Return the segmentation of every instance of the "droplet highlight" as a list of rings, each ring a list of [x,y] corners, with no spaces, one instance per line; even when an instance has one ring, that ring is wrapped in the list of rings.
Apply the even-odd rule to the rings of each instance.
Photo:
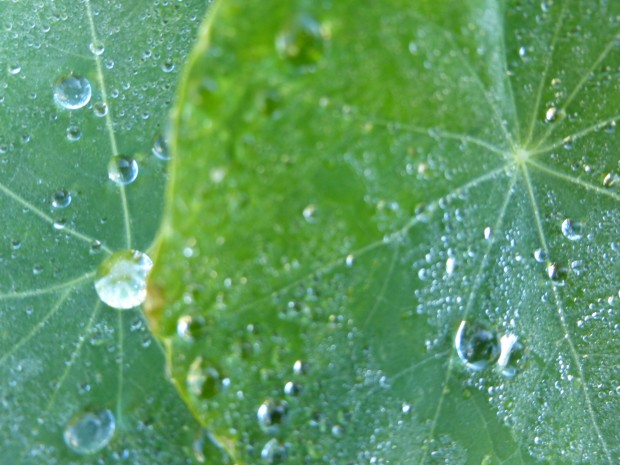
[[[98,268],[95,284],[95,289],[100,299],[108,306],[118,309],[130,309],[143,303],[146,298],[146,280],[153,264],[149,256],[137,250],[126,250],[114,253],[105,259]]]

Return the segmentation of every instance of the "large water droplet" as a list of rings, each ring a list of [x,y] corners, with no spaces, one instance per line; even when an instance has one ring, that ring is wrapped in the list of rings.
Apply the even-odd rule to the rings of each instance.
[[[285,421],[288,414],[288,405],[285,401],[269,399],[262,403],[257,412],[257,418],[262,429],[266,431],[271,431],[277,429],[277,427]]]
[[[71,419],[66,428],[63,435],[65,443],[75,452],[79,454],[92,454],[104,448],[110,441],[114,434],[116,426],[114,416],[110,410],[105,409],[82,413],[75,416]]]
[[[95,287],[100,299],[108,306],[119,309],[127,309],[135,307],[143,303],[146,298],[146,280],[153,264],[151,259],[145,254],[136,250],[127,250],[114,253],[105,259],[98,269]]]
[[[71,193],[63,189],[64,190],[59,190],[53,193],[51,197],[51,203],[54,208],[65,208],[69,206],[72,200]]]
[[[568,239],[572,241],[579,241],[582,237],[582,226],[580,222],[576,222],[569,218],[567,218],[562,222],[561,227],[562,234]]]
[[[54,100],[57,104],[66,109],[72,110],[81,108],[88,104],[91,98],[92,90],[90,83],[86,78],[74,75],[70,75],[60,79],[55,83],[54,90]]]
[[[276,43],[276,48],[281,57],[296,65],[300,66],[304,69],[310,70],[322,59],[324,52],[326,35],[322,29],[320,23],[308,15],[301,15],[299,18],[287,27],[277,36]]]
[[[119,185],[126,185],[132,183],[137,178],[139,169],[137,163],[133,158],[122,155],[115,155],[110,161],[108,165],[108,178]]]
[[[457,331],[455,339],[455,347],[459,357],[467,367],[475,371],[482,370],[497,360],[500,353],[500,347],[497,334],[476,323],[470,323],[466,321],[462,321]]]

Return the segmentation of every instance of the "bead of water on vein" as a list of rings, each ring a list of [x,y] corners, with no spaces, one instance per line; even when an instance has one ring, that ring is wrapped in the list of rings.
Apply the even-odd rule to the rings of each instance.
[[[114,434],[116,425],[114,416],[110,410],[105,409],[86,412],[77,415],[72,418],[68,424],[63,434],[63,438],[67,446],[76,453],[84,455],[88,454],[92,454],[101,450],[109,443]]]
[[[132,183],[137,178],[139,169],[136,160],[130,157],[122,155],[115,155],[110,161],[108,165],[108,176],[110,180],[119,185],[126,185]]]
[[[86,78],[74,75],[69,75],[56,81],[53,92],[54,101],[63,108],[70,110],[80,109],[88,104],[91,98],[92,92],[91,84]]]
[[[106,258],[99,267],[95,283],[95,288],[100,299],[108,306],[118,309],[130,309],[143,303],[146,298],[146,280],[153,264],[152,260],[145,254],[136,250],[123,250],[115,253]]]

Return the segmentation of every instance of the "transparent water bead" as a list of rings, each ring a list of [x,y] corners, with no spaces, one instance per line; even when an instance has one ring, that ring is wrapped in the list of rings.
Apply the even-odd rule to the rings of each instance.
[[[126,185],[132,183],[137,178],[139,169],[137,162],[133,158],[122,155],[115,155],[110,161],[108,165],[108,178],[119,185]]]
[[[153,140],[153,144],[151,150],[154,156],[161,160],[167,161],[170,160],[170,156],[167,143],[163,135],[158,133]]]
[[[54,84],[53,97],[55,102],[62,107],[69,110],[79,109],[87,105],[91,99],[92,91],[91,84],[86,78],[74,75],[70,75],[60,79]]]
[[[69,422],[63,434],[64,441],[70,449],[79,454],[92,454],[101,450],[109,443],[114,434],[116,426],[114,416],[110,410],[104,409],[80,413],[73,417]]]
[[[51,203],[52,207],[59,209],[68,207],[72,201],[72,197],[70,191],[64,190],[59,190],[53,193],[51,197]]]
[[[319,22],[309,15],[301,15],[297,20],[287,26],[276,38],[276,50],[282,58],[306,70],[312,70],[317,63],[323,58],[326,38],[327,35]]]
[[[582,237],[582,227],[581,223],[575,221],[569,218],[567,218],[562,222],[561,227],[562,234],[568,239],[572,241],[579,241]]]
[[[105,259],[99,267],[95,284],[95,289],[100,298],[106,305],[118,309],[130,309],[143,303],[146,298],[146,279],[153,265],[152,260],[145,254],[136,250],[127,250],[114,253]]]
[[[500,344],[497,334],[481,325],[476,323],[470,323],[466,321],[462,321],[457,331],[455,339],[455,346],[458,356],[468,368],[475,371],[479,371],[484,369],[490,364],[495,362],[498,358],[500,354]]]

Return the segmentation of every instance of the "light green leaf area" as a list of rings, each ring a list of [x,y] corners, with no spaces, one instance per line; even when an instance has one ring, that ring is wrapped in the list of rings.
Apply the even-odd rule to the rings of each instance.
[[[569,1],[540,2],[434,1],[221,0],[211,11],[180,87],[171,142],[175,156],[147,309],[152,326],[167,347],[171,372],[187,404],[238,463],[431,464],[616,464],[620,456],[619,286],[620,280],[620,148],[616,129],[620,91],[619,2]]]
[[[114,251],[134,248],[147,253],[160,219],[167,164],[152,153],[156,137],[163,133],[180,67],[188,52],[206,8],[205,1],[0,1],[0,280],[0,464],[34,464],[191,463],[192,442],[198,426],[165,376],[164,356],[138,309],[119,311],[101,303],[93,285],[99,264]],[[115,154],[135,160],[139,171],[136,181],[121,187],[108,178],[108,164]],[[125,168],[116,174],[132,174]]]

